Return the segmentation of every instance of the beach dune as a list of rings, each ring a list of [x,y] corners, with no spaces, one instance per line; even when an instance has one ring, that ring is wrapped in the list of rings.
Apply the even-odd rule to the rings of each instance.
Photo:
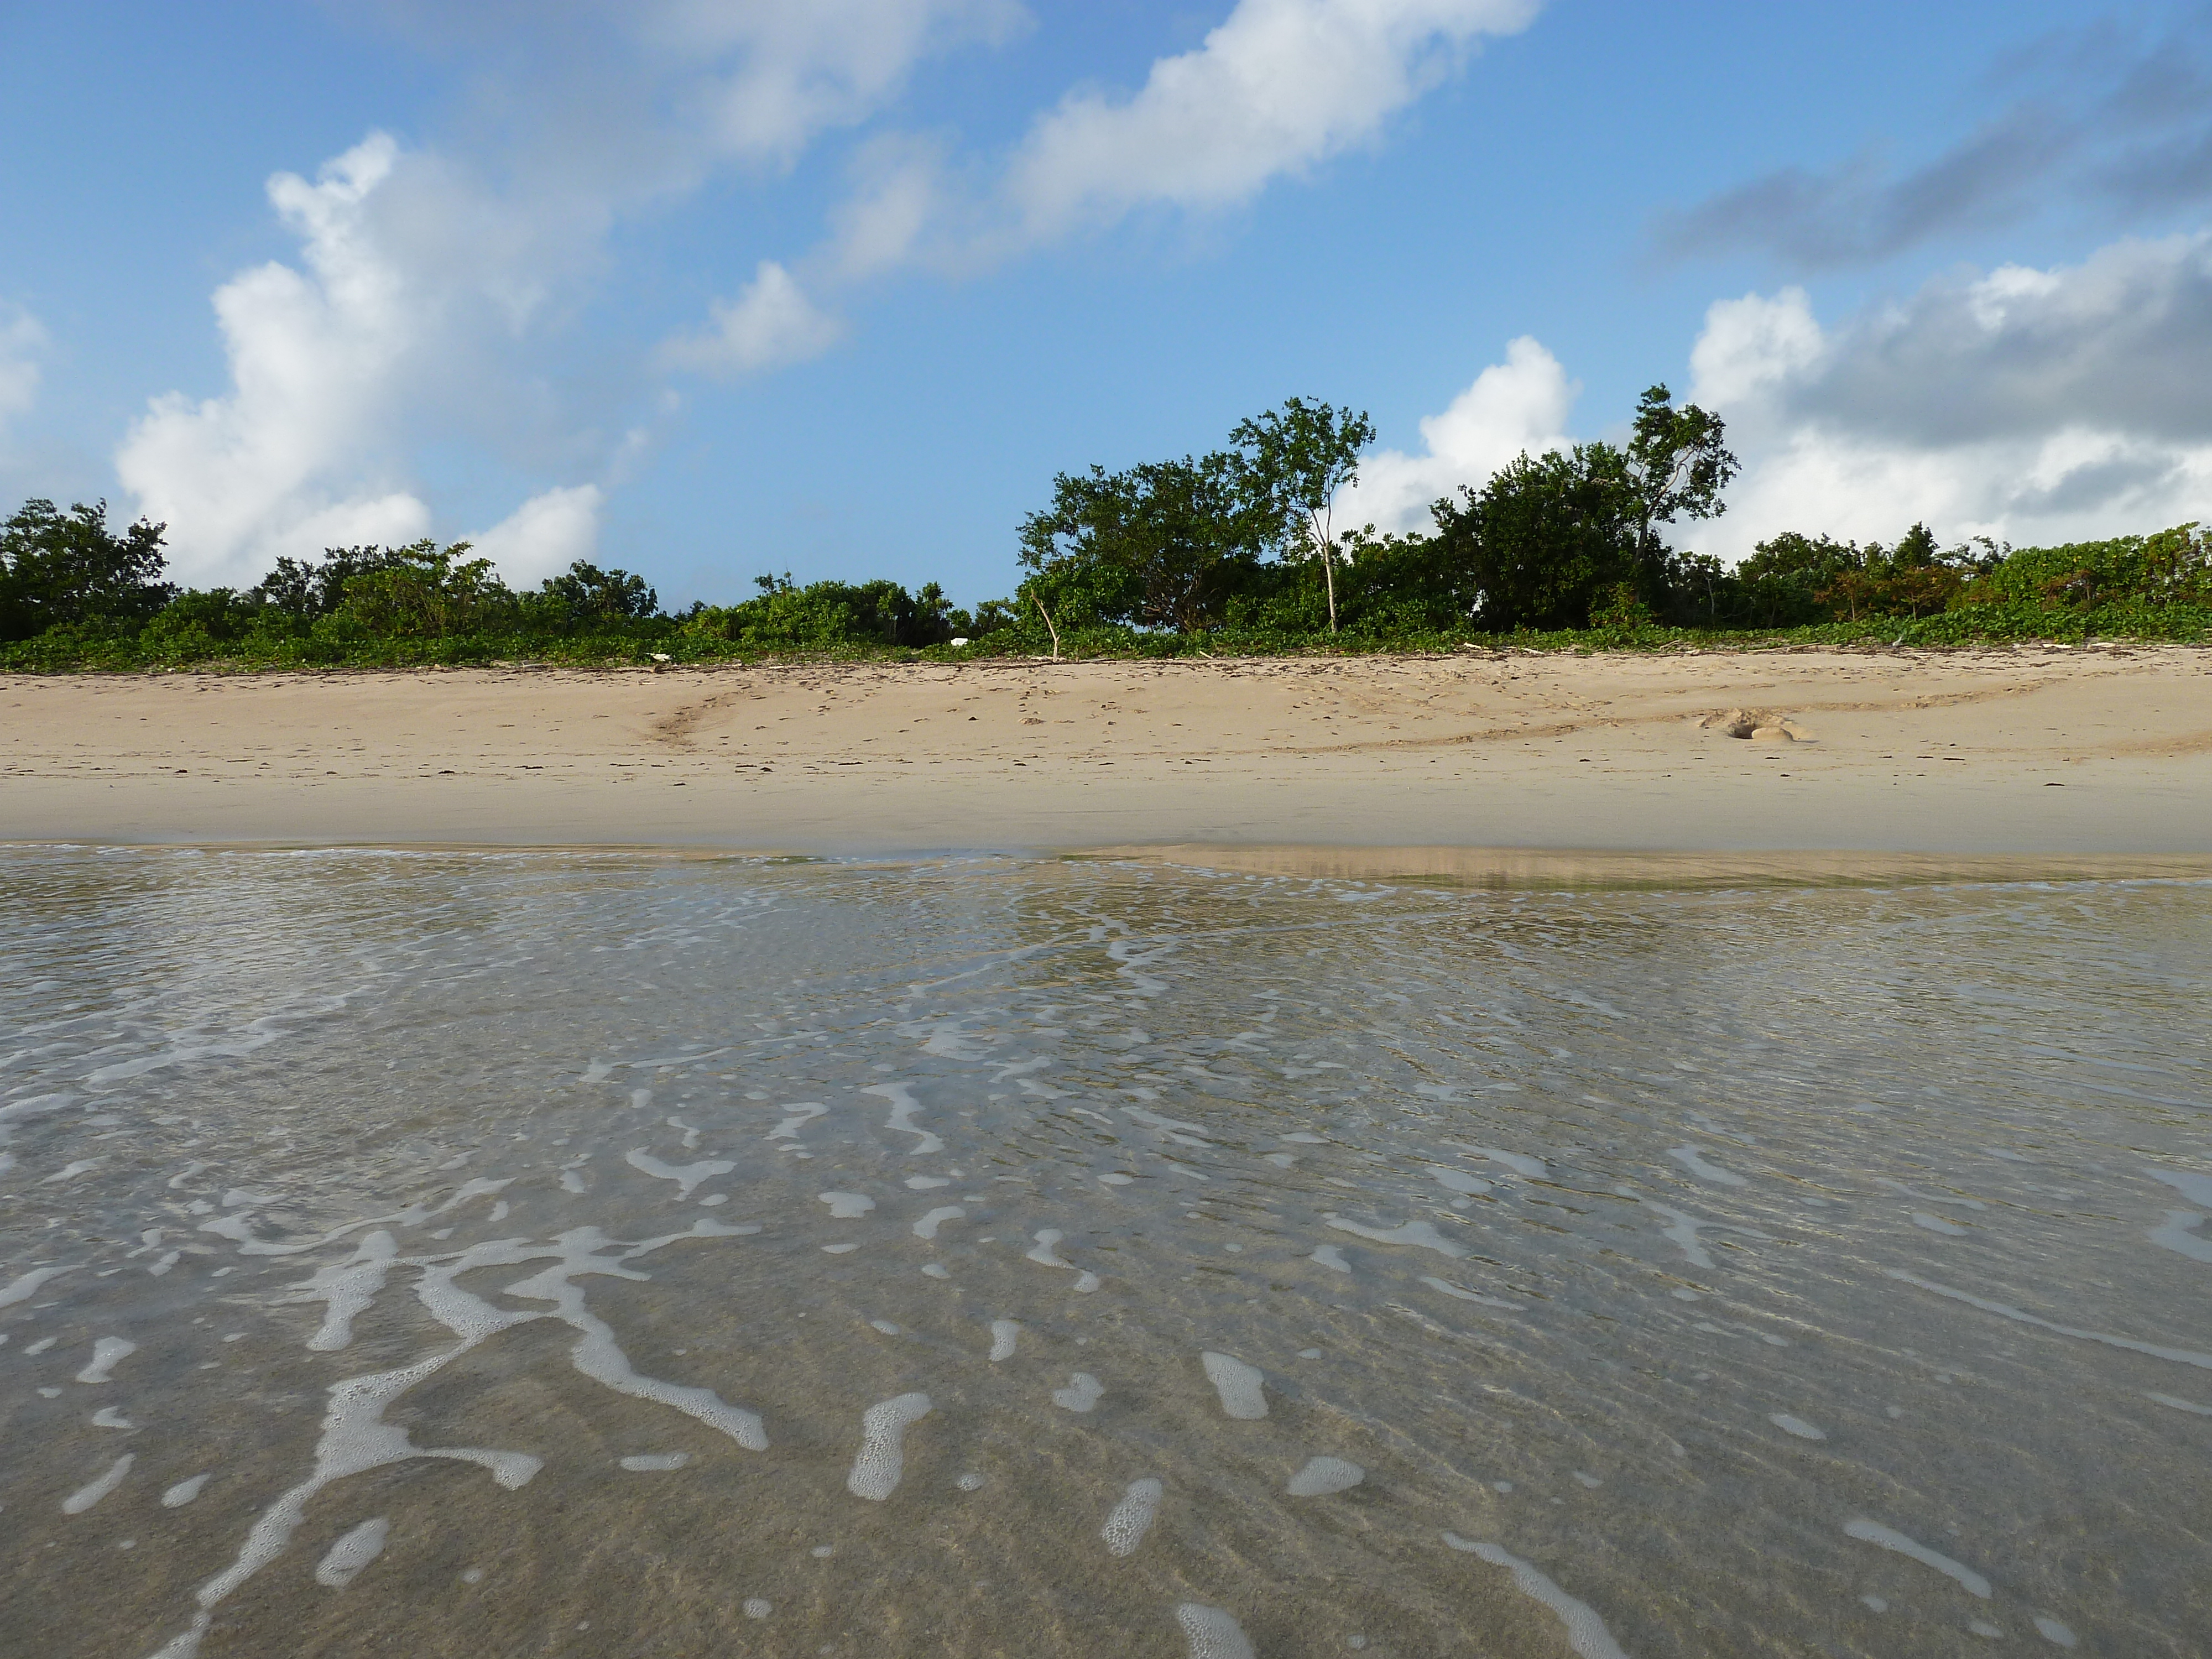
[[[1585,656],[1465,651],[1455,656],[1083,663],[834,664],[598,672],[524,669],[379,673],[0,678],[0,839],[133,843],[614,845],[851,854],[974,849],[1142,849],[1252,868],[1306,866],[1333,848],[1333,874],[1486,878],[1669,854],[1702,857],[1723,873],[1785,854],[1793,869],[1878,870],[2012,869],[2002,854],[2058,871],[2126,854],[2148,871],[2212,867],[2212,652],[2179,647],[1936,653],[1730,653]]]

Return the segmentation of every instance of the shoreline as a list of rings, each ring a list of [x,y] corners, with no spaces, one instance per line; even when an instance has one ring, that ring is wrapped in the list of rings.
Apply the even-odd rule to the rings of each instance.
[[[840,854],[663,843],[295,842],[280,839],[182,842],[119,842],[0,839],[0,851],[128,851],[226,854],[597,858],[779,866],[832,864],[857,868],[901,867],[968,860],[1055,865],[1139,864],[1236,875],[1494,891],[1792,890],[2112,882],[2212,883],[2212,854],[1957,854],[1817,849],[1711,851],[1672,849],[1622,852],[1597,849],[1215,843],[1020,848],[969,848]]]
[[[0,677],[0,841],[107,844],[633,848],[872,857],[988,851],[1192,857],[1255,871],[1262,862],[1482,884],[1528,878],[1628,879],[1619,860],[1759,879],[1839,879],[1852,871],[2044,867],[2212,857],[2212,652],[2155,647],[2130,651],[1273,659],[952,665],[815,664],[704,672],[449,671],[331,675]],[[1730,738],[1717,719],[1733,709],[1753,714],[1760,736]]]

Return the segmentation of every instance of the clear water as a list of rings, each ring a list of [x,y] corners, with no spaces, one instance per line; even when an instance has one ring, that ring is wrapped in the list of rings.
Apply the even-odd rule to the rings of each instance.
[[[2000,1650],[2189,1656],[2212,1650],[2211,886],[2167,884],[1721,893],[1465,894],[1011,860],[885,867],[576,857],[53,851],[0,858],[0,1651],[44,1656],[546,1655],[1943,1655]]]

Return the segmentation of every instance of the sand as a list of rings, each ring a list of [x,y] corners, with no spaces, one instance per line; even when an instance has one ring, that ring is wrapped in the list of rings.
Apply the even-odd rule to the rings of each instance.
[[[963,849],[1139,851],[1238,867],[1465,880],[1620,879],[1666,866],[1675,878],[2212,872],[2212,652],[2183,647],[1927,653],[1733,653],[1591,657],[1464,652],[1455,656],[1141,663],[866,664],[604,672],[528,670],[241,676],[188,674],[0,678],[0,840],[137,843],[590,845],[876,855]],[[1730,738],[1717,716],[1748,712],[1763,735]]]

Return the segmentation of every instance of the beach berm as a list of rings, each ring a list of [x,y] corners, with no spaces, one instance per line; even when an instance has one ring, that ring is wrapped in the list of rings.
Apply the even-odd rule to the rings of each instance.
[[[2212,855],[2212,652],[2180,646],[1966,652],[1550,654],[1469,650],[1448,657],[916,664],[853,662],[594,672],[523,668],[392,673],[15,677],[0,680],[0,840],[131,843],[618,845],[837,854],[937,850],[1253,848],[1418,848],[1437,875],[1450,848],[1618,854]],[[1391,874],[1392,861],[1339,851],[1340,873]]]

